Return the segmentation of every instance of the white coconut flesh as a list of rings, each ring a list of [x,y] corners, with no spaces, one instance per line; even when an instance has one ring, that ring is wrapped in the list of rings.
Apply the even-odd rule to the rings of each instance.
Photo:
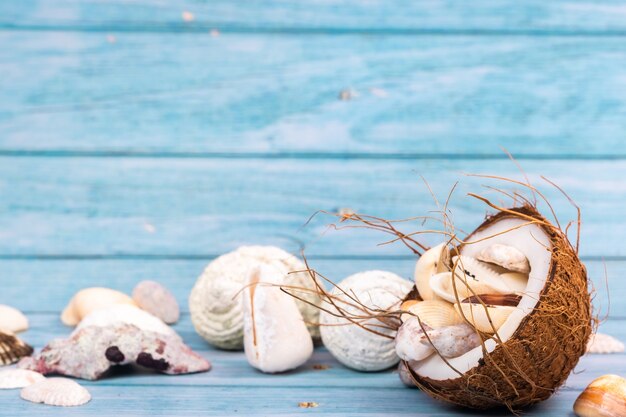
[[[527,286],[518,305],[497,331],[499,338],[504,342],[511,338],[525,317],[533,311],[546,284],[551,263],[552,245],[548,235],[538,225],[530,224],[526,220],[509,218],[497,221],[470,237],[470,242],[476,242],[464,246],[461,250],[461,254],[472,257],[476,257],[480,251],[489,246],[496,243],[512,246],[522,251],[529,261],[531,267]],[[460,376],[457,371],[463,374],[478,365],[483,356],[483,346],[479,346],[458,357],[446,359],[450,366],[437,354],[432,355],[428,358],[414,364],[412,369],[421,376],[435,380],[455,379]],[[485,342],[485,347],[488,353],[495,351],[497,344],[496,340],[490,339]]]

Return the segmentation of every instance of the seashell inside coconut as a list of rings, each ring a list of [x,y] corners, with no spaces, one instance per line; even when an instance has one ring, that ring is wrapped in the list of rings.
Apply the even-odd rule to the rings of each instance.
[[[12,333],[18,333],[27,330],[29,326],[28,320],[24,314],[18,310],[12,307],[5,305],[0,305],[0,331],[6,331]]]
[[[433,355],[411,367],[412,375],[421,389],[433,397],[455,404],[478,409],[507,406],[510,410],[525,407],[548,398],[563,384],[585,350],[591,331],[591,313],[586,271],[564,232],[550,224],[532,205],[504,210],[491,216],[475,231],[463,241],[468,242],[459,248],[461,256],[475,257],[484,249],[494,244],[506,244],[518,248],[529,261],[530,270],[528,283],[518,305],[498,329],[498,338],[486,339],[483,346],[479,346],[460,356],[444,360],[438,355]]]
[[[322,310],[320,314],[320,329],[324,344],[338,361],[351,368],[362,371],[376,371],[386,369],[396,364],[400,358],[396,356],[393,337],[396,331],[379,327],[384,324],[375,319],[368,319],[359,323],[389,336],[389,338],[372,333],[352,323],[344,317],[338,317]],[[336,304],[349,315],[362,315],[363,312],[346,294],[356,297],[364,306],[375,309],[397,310],[404,299],[411,289],[411,283],[393,273],[384,271],[369,271],[350,275],[329,292]],[[340,314],[335,307],[327,302],[323,302],[323,308]]]
[[[64,324],[70,326],[75,326],[86,316],[94,311],[112,306],[112,305],[123,304],[131,305],[135,306],[135,302],[127,295],[121,292],[112,289],[99,287],[93,287],[81,290],[74,295],[62,313],[61,319]]]
[[[23,357],[31,355],[33,352],[33,348],[11,333],[0,332],[0,366],[13,364]]]
[[[244,246],[234,251],[219,257],[210,263],[198,279],[189,297],[189,307],[193,324],[197,332],[211,344],[223,349],[237,350],[243,348],[243,326],[242,291],[246,284],[250,268],[261,265],[271,265],[283,271],[286,285],[307,288],[311,291],[289,290],[312,304],[296,300],[298,308],[307,323],[317,323],[319,314],[318,308],[319,298],[316,294],[315,284],[307,272],[291,273],[295,271],[303,271],[307,268],[301,261],[279,248],[268,246]],[[308,324],[308,328],[313,337],[318,337],[319,331],[315,325]]]
[[[503,244],[492,244],[479,252],[476,257],[481,261],[497,265],[507,270],[527,274],[530,272],[530,264],[524,253],[515,247]]]
[[[180,316],[180,310],[177,300],[171,292],[161,284],[157,282],[149,280],[144,280],[137,284],[134,289],[132,295],[132,299],[139,307],[162,320],[166,323],[171,324],[176,323]]]
[[[251,269],[249,284],[244,291],[243,296],[244,326],[244,343],[245,353],[249,363],[254,367],[264,372],[275,373],[291,370],[305,363],[313,353],[313,342],[294,299],[283,292],[279,286],[284,283],[285,276],[283,269],[268,265],[261,265]]]
[[[428,250],[423,254],[421,255],[416,264],[414,274],[416,287],[420,296],[423,300],[440,299],[438,295],[434,293],[430,285],[430,280],[432,276],[450,270],[447,266],[449,259],[449,250],[446,244],[443,243]]]
[[[23,388],[20,394],[21,398],[28,401],[36,403],[42,403],[48,405],[65,407],[78,406],[85,404],[91,400],[91,396],[86,389],[74,381],[66,378],[49,378],[44,380]]]
[[[30,370],[18,369],[8,369],[0,371],[0,389],[11,389],[22,388],[46,379],[42,374]]]
[[[92,326],[105,327],[120,323],[133,325],[144,331],[149,331],[175,337],[180,338],[178,334],[169,326],[165,324],[162,320],[143,310],[131,305],[122,304],[116,305],[95,311],[86,316],[78,325],[72,334],[78,333],[81,329]]]
[[[484,295],[470,297],[464,300],[459,304],[455,304],[454,307],[459,314],[479,331],[492,334],[496,332],[508,318],[515,309],[521,298],[513,294],[482,294]]]
[[[421,322],[434,329],[454,325],[463,323],[464,321],[451,304],[442,300],[427,300],[425,301],[419,301],[405,310],[413,314],[403,314],[401,317],[403,322],[407,320],[411,317],[417,316]]]

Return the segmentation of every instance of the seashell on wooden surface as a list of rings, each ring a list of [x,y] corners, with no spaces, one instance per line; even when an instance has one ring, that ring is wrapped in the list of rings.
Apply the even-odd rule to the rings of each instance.
[[[83,387],[73,380],[65,378],[49,378],[44,380],[23,388],[20,394],[21,398],[27,401],[55,406],[66,407],[79,406],[87,403],[91,400],[91,396],[87,389]]]
[[[81,290],[74,295],[62,313],[61,318],[62,322],[69,326],[76,326],[81,320],[92,312],[98,310],[119,304],[126,304],[135,306],[135,302],[127,295],[121,292],[112,289],[99,287],[92,287]]]
[[[144,280],[137,284],[134,289],[132,295],[133,301],[142,309],[157,317],[167,324],[172,324],[178,322],[180,315],[180,309],[177,301],[173,294],[168,289],[158,282],[149,280]]]
[[[31,355],[33,352],[33,348],[11,333],[0,332],[0,366],[13,364],[23,357]]]
[[[587,345],[587,353],[600,354],[620,353],[624,352],[625,348],[624,343],[613,337],[609,335],[601,333],[596,333],[591,335]]]
[[[234,251],[219,257],[209,264],[198,279],[189,297],[189,307],[193,324],[197,332],[211,344],[222,349],[239,350],[243,348],[243,316],[242,291],[246,284],[250,270],[258,265],[271,265],[282,270],[286,285],[308,289],[301,291],[290,289],[292,293],[306,300],[311,304],[299,300],[295,301],[306,323],[317,323],[320,311],[315,307],[320,301],[313,281],[307,272],[293,272],[307,269],[303,262],[280,248],[269,246],[243,246]],[[315,324],[307,324],[309,331],[314,338],[319,336],[319,330]]]
[[[600,377],[592,381],[579,396],[576,400],[573,407],[575,413],[580,417],[619,417],[626,416],[626,379],[616,375],[609,374]]]
[[[28,386],[45,379],[45,378],[42,374],[30,370],[16,369],[6,369],[1,371],[0,372],[0,389],[11,389],[22,388]]]
[[[27,330],[29,326],[28,318],[20,311],[10,306],[6,305],[0,305],[0,331],[6,331],[12,333],[18,333]]]

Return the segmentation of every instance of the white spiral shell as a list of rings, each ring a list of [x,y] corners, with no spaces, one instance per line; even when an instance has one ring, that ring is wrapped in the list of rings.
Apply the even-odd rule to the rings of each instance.
[[[370,327],[380,332],[393,337],[388,338],[372,333],[350,322],[346,319],[323,311],[320,314],[321,334],[324,344],[335,358],[348,367],[362,371],[377,371],[391,367],[399,361],[395,351],[394,331],[377,327]],[[370,308],[377,308],[383,310],[398,310],[400,305],[412,287],[412,283],[391,272],[381,271],[368,271],[351,275],[338,284],[330,292],[334,299],[349,300],[344,292],[358,299],[360,303]],[[357,315],[363,313],[357,306],[340,303],[339,306],[349,314]],[[360,324],[366,323],[371,326],[381,325],[379,321],[370,319]],[[323,307],[332,311],[337,311],[332,305],[324,302]]]
[[[285,285],[315,289],[315,285],[307,272],[289,273],[293,271],[302,271],[306,269],[305,265],[294,256],[277,247],[267,246],[244,246],[234,251],[219,257],[209,264],[197,281],[190,295],[189,304],[192,321],[197,332],[210,343],[222,349],[238,350],[243,348],[243,322],[242,291],[251,268],[264,264],[271,265],[285,271]],[[297,300],[297,305],[306,323],[317,323],[319,312],[317,308],[304,302]],[[303,291],[289,290],[314,304],[319,304],[319,297],[311,291]],[[314,338],[319,336],[319,331],[316,326],[309,325],[309,330]]]

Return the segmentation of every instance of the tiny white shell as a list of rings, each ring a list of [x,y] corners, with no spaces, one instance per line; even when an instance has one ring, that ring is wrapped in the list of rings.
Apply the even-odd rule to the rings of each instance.
[[[9,369],[0,371],[0,389],[13,389],[25,387],[46,379],[42,374],[30,370],[18,369]]]
[[[133,290],[132,297],[135,302],[139,307],[162,320],[166,323],[171,324],[177,322],[180,315],[180,311],[178,303],[173,294],[165,287],[161,284],[157,282],[149,280],[144,280],[137,284]]]
[[[96,326],[105,327],[117,323],[132,324],[142,330],[155,332],[179,338],[178,334],[169,326],[165,324],[162,320],[143,310],[131,305],[119,304],[121,305],[114,305],[104,309],[97,310],[86,316],[75,329],[73,334],[84,328],[91,326]]]
[[[387,338],[370,332],[352,323],[344,318],[322,311],[320,315],[321,333],[324,344],[337,360],[351,368],[363,371],[376,371],[389,368],[397,363],[399,359],[395,352],[395,343],[393,338]],[[397,310],[412,287],[412,283],[390,272],[382,271],[369,271],[350,275],[329,292],[344,311],[353,315],[364,314],[345,294],[346,293],[358,299],[360,303],[370,308],[375,308],[387,310]],[[395,331],[381,328],[381,323],[373,318],[360,323],[389,336],[395,336]],[[336,308],[328,303],[324,303],[323,307],[333,312]]]
[[[24,314],[18,310],[10,306],[6,305],[0,305],[0,330],[7,331],[13,333],[18,333],[27,330],[29,326],[28,320]]]
[[[243,348],[243,326],[242,291],[247,281],[249,270],[260,265],[272,265],[285,270],[285,285],[308,288],[309,291],[290,290],[314,305],[297,300],[296,303],[306,323],[317,323],[319,312],[315,305],[319,304],[319,298],[315,293],[315,284],[307,272],[291,273],[295,271],[303,271],[307,268],[301,261],[279,248],[270,246],[244,246],[234,251],[219,257],[210,263],[198,279],[189,297],[189,307],[193,324],[197,332],[210,343],[222,349],[238,350]],[[315,325],[307,325],[313,337],[319,336],[319,331]]]
[[[281,291],[280,285],[284,282],[285,275],[283,269],[267,265],[262,265],[252,269],[249,280],[249,284],[244,291],[243,296],[244,326],[244,343],[245,353],[249,363],[254,367],[266,373],[277,373],[294,369],[306,362],[313,353],[313,342],[293,297]]]
[[[61,318],[62,322],[69,326],[75,326],[85,317],[94,311],[115,305],[122,304],[135,305],[134,301],[127,295],[121,292],[109,288],[94,287],[81,290],[74,295],[62,313]]]
[[[625,349],[624,343],[609,335],[601,333],[597,333],[592,335],[588,342],[587,347],[587,352],[597,354],[622,353]]]
[[[524,254],[518,249],[512,246],[500,244],[494,244],[483,249],[477,256],[479,260],[503,267],[508,270],[528,274],[530,271],[530,265],[528,260]]]
[[[20,395],[22,399],[36,403],[41,403],[54,406],[60,406],[64,407],[77,406],[85,404],[91,400],[91,396],[86,389],[71,379],[63,378],[49,378],[44,380],[23,388]]]

